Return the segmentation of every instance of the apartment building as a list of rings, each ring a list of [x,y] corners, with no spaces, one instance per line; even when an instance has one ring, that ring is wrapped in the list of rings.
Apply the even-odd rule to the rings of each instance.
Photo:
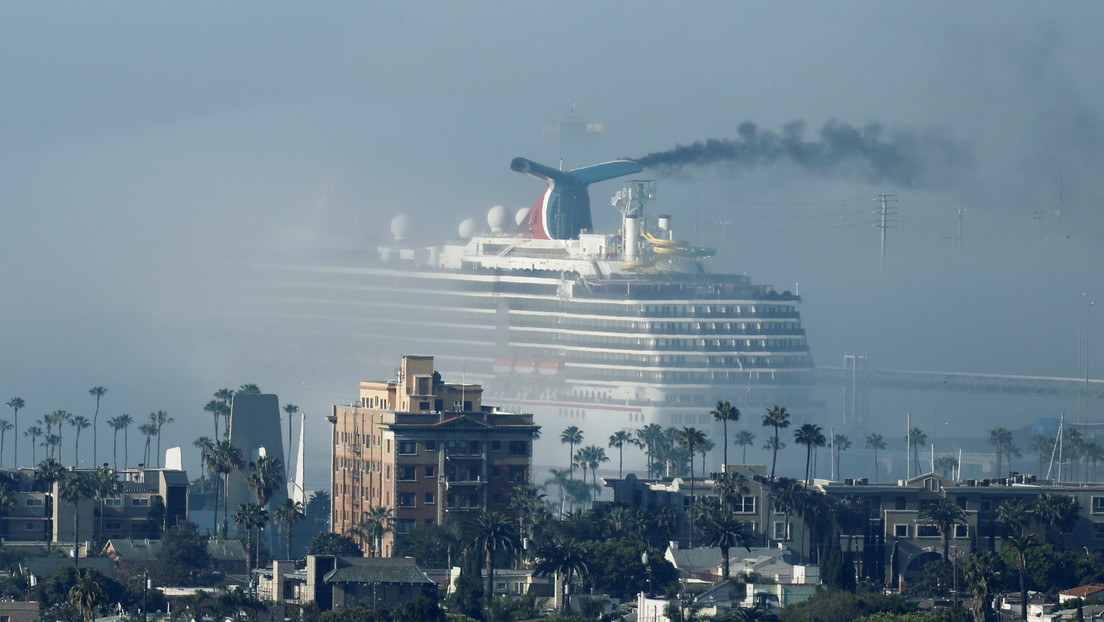
[[[483,404],[481,385],[444,382],[434,367],[433,356],[403,356],[396,380],[361,382],[357,405],[335,406],[329,420],[332,424],[332,529],[342,534],[361,524],[370,508],[381,507],[393,509],[395,533],[406,533],[419,524],[450,524],[483,510],[506,512],[513,488],[530,482],[533,440],[538,431],[531,414],[505,412]],[[387,533],[378,544],[380,555],[390,556],[394,533]]]

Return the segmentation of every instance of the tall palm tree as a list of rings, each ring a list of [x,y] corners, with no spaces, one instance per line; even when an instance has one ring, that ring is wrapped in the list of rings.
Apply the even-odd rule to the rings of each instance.
[[[21,398],[17,396],[12,398],[5,404],[13,409],[13,424],[14,428],[13,439],[13,454],[15,467],[19,467],[18,456],[18,436],[20,432],[18,421],[18,414],[19,410],[25,407],[25,401]]]
[[[103,603],[109,601],[105,585],[97,576],[90,574],[87,570],[79,574],[78,578],[67,594],[67,602],[78,610],[84,622],[94,622],[96,609]]]
[[[250,472],[246,479],[247,485],[254,491],[259,505],[267,508],[268,503],[279,487],[283,485],[283,466],[277,457],[264,455],[249,463],[248,468]]]
[[[570,538],[560,537],[555,537],[537,549],[534,571],[536,575],[543,576],[553,575],[561,578],[560,583],[563,587],[563,592],[557,595],[561,600],[561,613],[565,615],[569,612],[569,605],[568,588],[574,575],[586,576],[590,574],[589,556],[586,550],[579,541]]]
[[[864,447],[874,451],[874,480],[878,481],[879,476],[878,471],[878,451],[886,449],[887,445],[882,435],[872,432],[866,437]]]
[[[834,473],[837,478],[842,478],[842,472],[840,466],[840,457],[843,451],[846,451],[852,447],[852,443],[848,436],[844,434],[833,434],[831,441],[834,460]]]
[[[245,529],[246,537],[247,575],[251,575],[251,571],[254,566],[253,549],[253,534],[255,528],[262,528],[268,523],[268,515],[266,509],[255,503],[249,502],[240,505],[234,517],[235,526]]]
[[[55,443],[51,443],[52,451],[56,451],[56,454],[52,453],[51,456],[56,458],[60,462],[62,459],[60,448],[63,441],[63,425],[70,419],[71,415],[68,411],[62,410],[56,410],[43,416],[43,420],[47,422],[47,437],[56,429],[57,438]]]
[[[92,426],[91,422],[85,417],[81,415],[76,415],[71,418],[69,422],[75,429],[75,437],[74,464],[75,467],[79,465],[79,437],[82,430]]]
[[[574,459],[575,453],[574,446],[583,442],[583,432],[576,426],[570,426],[562,431],[560,437],[561,443],[569,445],[569,469],[572,476],[574,471],[575,466]]]
[[[692,502],[695,497],[694,478],[694,466],[693,462],[694,448],[704,442],[707,439],[703,431],[693,427],[685,427],[677,431],[676,436],[676,441],[680,447],[686,448],[690,457],[690,486]]]
[[[486,578],[485,596],[488,602],[493,598],[494,576],[494,554],[499,551],[513,552],[520,548],[517,528],[512,519],[498,512],[482,512],[462,524],[461,533],[464,549],[468,551],[481,551],[485,554]]]
[[[118,434],[120,430],[124,429],[125,425],[123,421],[123,415],[108,419],[107,424],[113,431],[113,466],[115,470],[118,470],[117,457],[117,444]]]
[[[150,450],[152,437],[158,432],[155,424],[151,422],[138,425],[138,430],[145,437],[144,446],[143,459],[142,466],[151,467],[150,460]]]
[[[105,466],[99,466],[92,474],[90,478],[90,484],[92,495],[99,503],[100,529],[100,533],[103,533],[104,512],[104,499],[114,496],[116,489],[115,471]]]
[[[777,451],[781,446],[779,439],[779,430],[790,426],[789,414],[783,406],[775,405],[764,414],[762,418],[762,422],[764,426],[774,428],[773,436],[771,473],[770,477],[772,481],[775,479]]]
[[[559,493],[559,512],[562,517],[566,512],[566,498],[565,491],[572,479],[569,469],[560,469],[550,468],[550,477],[546,479],[543,485],[546,488],[551,485],[557,486]]]
[[[193,446],[200,450],[200,464],[202,469],[200,479],[202,488],[205,483],[205,477],[206,467],[208,463],[208,456],[210,452],[214,447],[215,443],[210,437],[205,436],[201,436],[193,441]]]
[[[1055,493],[1046,493],[1035,498],[1031,505],[1032,515],[1045,527],[1049,538],[1049,530],[1057,530],[1058,538],[1058,549],[1062,550],[1064,546],[1063,532],[1071,530],[1080,518],[1081,507],[1079,501],[1074,497],[1065,494]]]
[[[372,506],[365,511],[361,521],[353,530],[355,534],[361,538],[364,543],[364,547],[368,552],[368,557],[382,557],[382,540],[385,535],[394,531],[394,509],[386,506]]]
[[[988,551],[973,554],[966,565],[964,578],[974,595],[974,599],[971,605],[971,609],[976,622],[989,622],[999,619],[992,607],[992,591],[1003,579],[1003,564],[1000,557],[996,553]]]
[[[101,386],[97,386],[89,389],[89,394],[95,397],[96,402],[94,414],[92,422],[93,434],[93,459],[92,463],[94,467],[99,467],[97,451],[98,443],[98,414],[100,407],[101,398],[107,393],[107,389]]]
[[[42,436],[44,433],[43,429],[37,425],[33,425],[24,430],[24,436],[31,438],[32,464],[37,463],[36,456],[37,439]]]
[[[591,470],[592,478],[592,483],[597,487],[596,476],[596,470],[601,463],[610,461],[606,455],[604,449],[596,445],[590,445],[585,447],[580,448],[576,455],[576,461],[583,470],[585,479],[587,469]]]
[[[619,452],[619,467],[618,476],[620,479],[623,475],[623,449],[626,444],[636,444],[632,434],[627,430],[620,430],[611,435],[610,434],[608,447],[613,448],[617,448]]]
[[[54,497],[53,486],[56,482],[61,480],[65,472],[64,467],[57,461],[52,458],[46,458],[36,466],[34,477],[37,484],[52,498]],[[47,542],[52,543],[54,530],[47,524]]]
[[[1018,536],[1023,534],[1031,519],[1031,509],[1025,501],[1021,499],[1009,499],[999,504],[996,510],[996,521],[1005,528],[1007,535]]]
[[[241,385],[236,394],[256,395],[260,395],[262,392],[258,385],[251,383],[247,383],[242,385]]]
[[[745,547],[750,553],[750,546],[754,538],[746,522],[726,513],[709,513],[697,525],[699,529],[698,544],[702,546],[720,548],[722,560],[722,575],[725,582],[730,581],[730,571],[729,552],[731,548],[740,546]]]
[[[956,525],[966,525],[966,516],[964,510],[957,505],[945,499],[939,499],[920,510],[917,514],[917,521],[934,526],[941,536],[943,560],[949,563],[949,541]]]
[[[164,425],[175,421],[163,409],[150,414],[150,422],[154,427],[154,433],[157,438],[157,465],[159,469],[162,466],[161,461],[161,431]]]
[[[287,414],[288,422],[288,440],[286,456],[287,456],[287,463],[285,466],[285,481],[290,481],[291,477],[290,469],[291,465],[292,448],[293,438],[292,440],[293,430],[293,416],[299,412],[299,406],[289,403],[284,406],[283,410]]]
[[[1044,462],[1051,458],[1055,443],[1055,438],[1046,436],[1041,434],[1032,435],[1030,450],[1035,453],[1038,463],[1038,472],[1042,474]]]
[[[273,521],[284,526],[286,541],[286,560],[292,560],[292,553],[293,529],[296,524],[306,519],[302,502],[289,499],[285,499],[285,501],[276,507],[273,512]]]
[[[9,421],[5,419],[0,419],[0,468],[2,468],[3,462],[3,455],[6,433],[14,428],[14,425]],[[18,463],[13,466],[18,467]]]
[[[225,536],[228,529],[228,486],[230,474],[245,467],[245,463],[240,449],[232,444],[228,438],[215,445],[210,454],[211,464],[208,469],[222,476],[223,521],[222,532]],[[216,518],[217,516],[217,503],[216,505]]]
[[[77,474],[73,474],[63,479],[58,489],[58,496],[61,501],[73,506],[74,566],[79,566],[79,560],[80,556],[79,547],[80,540],[79,535],[80,518],[79,503],[94,496],[94,491],[87,477]]]
[[[654,454],[655,449],[663,434],[663,428],[658,424],[654,423],[650,423],[636,430],[636,437],[638,444],[645,449],[647,466],[648,477],[652,476],[655,462]]]
[[[222,388],[214,393],[214,397],[219,403],[219,412],[224,418],[224,434],[223,439],[228,439],[230,435],[230,420],[232,412],[232,406],[234,391],[228,388]]]
[[[1020,449],[1014,444],[1012,432],[1003,427],[998,427],[990,430],[988,437],[988,442],[996,451],[997,465],[996,472],[999,476],[1003,471],[1001,466],[1002,462],[1002,456],[1007,457],[1009,462],[1009,467],[1012,458],[1020,455]]]
[[[747,464],[746,453],[747,447],[755,443],[755,435],[753,432],[746,430],[740,430],[734,437],[733,443],[742,447],[742,457],[741,461],[743,464]]]
[[[805,445],[807,449],[807,454],[805,470],[805,482],[807,486],[811,484],[811,464],[813,447],[820,447],[825,445],[826,439],[820,426],[810,423],[805,423],[795,430],[794,438],[795,443]]]
[[[723,456],[724,464],[728,465],[728,457],[727,453],[729,442],[727,426],[729,421],[738,421],[740,417],[740,411],[727,400],[723,401],[719,400],[714,408],[710,413],[713,417],[715,421],[721,421],[723,426],[724,445]]]
[[[219,419],[221,416],[221,401],[212,398],[204,407],[203,410],[212,414],[214,422],[214,439],[217,443],[219,439]]]
[[[727,512],[732,512],[732,500],[739,498],[748,493],[750,489],[748,478],[743,473],[737,472],[722,472],[716,477],[713,487],[713,491],[720,499],[722,508]]]
[[[1003,541],[1003,546],[1014,551],[1016,555],[1017,565],[1017,572],[1019,579],[1021,598],[1021,619],[1027,620],[1027,555],[1030,550],[1039,544],[1032,534],[1021,534],[1007,537]]]
[[[117,419],[122,428],[124,435],[124,469],[129,468],[129,447],[128,434],[129,426],[134,423],[133,417],[125,413],[120,415]]]
[[[920,475],[920,467],[918,449],[927,444],[927,436],[919,427],[912,427],[908,432],[906,440],[909,449],[912,453],[916,471],[916,475]]]

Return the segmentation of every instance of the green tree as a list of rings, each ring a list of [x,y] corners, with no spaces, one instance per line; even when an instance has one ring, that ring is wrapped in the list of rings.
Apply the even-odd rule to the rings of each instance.
[[[138,425],[138,430],[144,437],[143,461],[140,466],[150,467],[154,466],[150,462],[150,458],[152,437],[156,435],[156,425],[151,422]]]
[[[589,445],[579,449],[576,455],[576,461],[582,469],[584,474],[584,481],[588,468],[591,472],[592,478],[592,483],[597,487],[596,469],[604,462],[608,462],[609,460],[605,453],[604,449],[596,445]]]
[[[696,524],[699,529],[698,544],[702,546],[720,548],[722,560],[722,575],[725,582],[730,581],[730,569],[729,550],[734,547],[745,547],[750,553],[750,546],[754,538],[746,522],[726,513],[712,513]]]
[[[1004,547],[1013,550],[1016,555],[1017,568],[1021,597],[1021,619],[1027,620],[1027,557],[1029,550],[1039,544],[1031,534],[1023,534],[1006,537],[1003,542]]]
[[[560,437],[561,443],[569,445],[569,463],[568,467],[572,478],[575,466],[574,458],[575,454],[574,446],[583,442],[583,432],[576,426],[570,426],[562,431]]]
[[[729,439],[727,425],[729,421],[735,422],[739,420],[741,412],[728,401],[719,401],[710,413],[713,417],[715,421],[721,421],[723,426],[724,447],[723,454],[724,465],[728,464],[728,451]]]
[[[362,520],[351,531],[351,535],[361,538],[370,557],[382,557],[382,539],[387,533],[391,533],[394,529],[394,508],[383,506],[373,506],[364,512]]]
[[[733,511],[732,500],[740,498],[748,493],[750,489],[748,478],[743,473],[735,472],[724,472],[717,475],[714,481],[713,491],[721,501],[721,505],[727,513]]]
[[[866,437],[864,445],[866,448],[874,451],[874,480],[877,481],[879,477],[878,472],[878,452],[887,448],[887,446],[882,435],[872,432]]]
[[[1017,536],[1022,535],[1024,531],[1031,519],[1030,509],[1027,503],[1021,499],[1008,499],[999,504],[996,511],[996,519],[999,524],[1003,526],[1008,534]]]
[[[81,431],[92,426],[91,422],[85,417],[81,415],[75,415],[69,421],[70,425],[75,429],[74,467],[79,465],[79,440]],[[97,466],[94,461],[92,465]]]
[[[0,467],[2,467],[3,461],[3,454],[6,443],[6,433],[14,428],[14,424],[5,419],[0,419]],[[17,463],[15,466],[18,467]]]
[[[208,585],[217,579],[211,568],[212,561],[205,540],[199,534],[197,525],[189,521],[183,521],[166,530],[161,540],[162,546],[158,563],[151,565],[150,572],[158,585]]]
[[[223,513],[222,534],[226,535],[228,528],[228,497],[227,493],[230,474],[244,468],[245,464],[240,449],[236,447],[227,438],[215,445],[210,452],[208,470],[221,476],[222,480],[221,493],[223,504]],[[217,525],[217,503],[216,505],[215,519]]]
[[[676,441],[680,447],[685,448],[690,457],[690,487],[692,501],[695,496],[695,489],[693,461],[694,448],[699,445],[705,442],[706,438],[705,433],[694,427],[685,427],[677,431],[676,436]]]
[[[253,534],[255,529],[263,528],[268,523],[268,514],[264,507],[258,504],[250,502],[240,505],[234,517],[235,525],[245,530],[246,538],[247,575],[251,574],[254,564]]]
[[[108,426],[113,430],[113,460],[112,464],[114,469],[118,471],[117,450],[117,446],[118,434],[125,426],[123,422],[122,415],[110,418],[107,422]]]
[[[766,411],[762,418],[762,422],[765,427],[773,428],[773,443],[770,447],[772,454],[772,459],[770,479],[771,483],[770,494],[773,495],[773,483],[775,478],[777,457],[778,450],[783,446],[779,438],[779,430],[790,426],[789,414],[783,406],[776,405]]]
[[[842,452],[846,451],[852,447],[852,442],[846,434],[833,434],[831,441],[834,461],[834,471],[835,477],[842,477],[842,473],[840,465],[840,459]]]
[[[925,524],[933,525],[940,534],[942,543],[942,555],[944,561],[949,561],[949,540],[956,525],[966,525],[966,516],[964,510],[957,505],[945,499],[939,499],[920,510],[917,514],[917,520]]]
[[[296,404],[287,403],[283,409],[287,416],[288,420],[288,438],[287,451],[286,455],[288,459],[285,469],[285,481],[291,481],[292,475],[290,470],[291,462],[293,439],[293,416],[299,412],[299,408]]]
[[[80,516],[79,505],[81,501],[92,498],[95,494],[89,479],[83,476],[74,474],[62,479],[58,491],[58,496],[61,501],[73,506],[73,534],[74,548],[73,552],[74,566],[79,566],[80,553],[79,546],[80,541],[79,520]]]
[[[107,392],[106,388],[102,386],[97,386],[89,389],[89,394],[95,398],[95,409],[92,422],[93,434],[93,459],[92,464],[96,467],[101,466],[98,462],[98,456],[97,452],[98,444],[98,415],[100,408],[100,404],[101,400]]]
[[[97,608],[106,601],[107,595],[103,582],[95,575],[85,572],[70,590],[68,594],[68,600],[80,613],[84,622],[93,622]]]
[[[655,423],[650,423],[637,430],[635,434],[638,444],[645,449],[647,465],[647,471],[649,477],[658,472],[656,468],[655,451],[657,446],[661,441],[663,433],[663,428],[659,425]]]
[[[396,535],[394,555],[398,557],[413,557],[421,568],[447,568],[452,567],[459,556],[459,535],[457,527],[432,524],[418,524],[411,531]]]
[[[124,469],[129,468],[129,426],[133,424],[134,420],[130,415],[124,413],[118,417],[118,423],[122,428],[124,435]]]
[[[326,555],[350,557],[358,557],[363,556],[363,552],[355,540],[345,535],[326,531],[316,534],[308,544],[307,555]]]
[[[286,559],[289,560],[293,559],[292,554],[293,529],[296,524],[306,519],[302,502],[286,499],[283,503],[276,507],[273,513],[273,518],[276,523],[283,525],[286,541]]]
[[[1063,532],[1071,530],[1080,518],[1081,506],[1077,499],[1069,495],[1057,493],[1046,493],[1035,498],[1031,505],[1032,515],[1046,528],[1048,537],[1051,530],[1057,532],[1058,550],[1064,549]]]
[[[584,581],[584,589],[618,598],[631,598],[643,591],[662,594],[677,584],[677,570],[663,557],[663,552],[638,539],[624,537],[585,543],[591,570]],[[642,559],[647,551],[647,565]]]
[[[995,471],[998,475],[1003,473],[1002,466],[1002,456],[1007,457],[1010,465],[1011,459],[1020,455],[1020,449],[1014,444],[1012,432],[1003,427],[998,427],[990,430],[988,437],[988,442],[996,451],[997,466]]]
[[[247,485],[253,490],[260,506],[267,508],[269,502],[278,488],[284,484],[283,466],[280,460],[274,456],[263,455],[248,464],[249,473],[246,478]]]
[[[157,438],[157,465],[159,469],[162,466],[161,441],[161,432],[163,427],[168,424],[174,422],[174,419],[168,415],[165,411],[159,410],[150,414],[150,422],[153,426],[154,430],[154,434]]]
[[[999,619],[992,606],[992,593],[1003,578],[1004,572],[1004,566],[1000,558],[993,552],[984,551],[976,553],[970,557],[966,565],[965,574],[965,580],[973,595],[971,607],[975,622],[992,622]]]
[[[43,429],[37,425],[27,427],[23,434],[31,439],[32,463],[37,464],[36,452],[36,448],[38,444],[38,438],[42,437],[44,433]],[[18,457],[16,453],[16,461]]]
[[[811,469],[813,448],[825,446],[826,438],[821,427],[810,423],[802,424],[802,425],[795,430],[794,439],[797,444],[805,445],[807,449],[807,453],[805,471],[805,482],[807,486],[811,484]]]
[[[934,462],[935,469],[942,474],[943,477],[953,477],[958,465],[958,461],[956,457],[948,454],[944,454],[937,457]]]
[[[618,478],[623,477],[623,452],[625,444],[634,444],[635,442],[632,433],[627,430],[621,430],[609,436],[609,447],[618,449],[619,455],[619,465]]]
[[[755,435],[753,432],[746,430],[741,430],[734,436],[734,444],[738,445],[742,447],[742,455],[741,462],[745,465],[747,462],[746,453],[747,447],[754,444],[755,440]]]
[[[920,474],[920,469],[919,456],[918,452],[919,448],[927,444],[927,436],[919,427],[912,427],[908,432],[906,438],[906,442],[913,455],[913,459],[915,464],[916,474]]]
[[[14,439],[13,444],[14,467],[18,467],[19,463],[18,458],[18,437],[20,432],[18,418],[18,412],[25,407],[25,401],[20,397],[16,396],[7,401],[6,405],[13,409],[13,435]],[[32,457],[32,463],[36,462]]]
[[[485,595],[493,595],[494,559],[496,552],[501,551],[512,553],[520,547],[517,528],[512,519],[498,512],[482,512],[462,524],[461,533],[464,549],[468,551],[481,551],[485,554],[486,580]]]
[[[561,612],[565,614],[569,611],[569,586],[574,575],[585,576],[589,575],[590,568],[587,551],[578,541],[569,538],[555,537],[540,547],[537,552],[534,568],[535,574],[542,576],[553,575],[560,578],[564,591],[558,595],[561,600]]]

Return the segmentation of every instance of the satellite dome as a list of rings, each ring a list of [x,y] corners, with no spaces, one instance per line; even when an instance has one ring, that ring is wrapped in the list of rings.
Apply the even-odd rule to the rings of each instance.
[[[405,239],[409,231],[409,219],[407,215],[403,214],[399,214],[392,219],[390,226],[390,230],[393,237],[397,242]]]
[[[487,222],[490,228],[493,233],[503,233],[511,223],[511,216],[507,208],[501,205],[498,205],[491,208],[487,214]]]
[[[523,207],[519,208],[515,214],[515,221],[518,226],[521,226],[529,220],[529,216],[531,208],[529,207]]]
[[[461,222],[458,229],[459,235],[462,239],[469,239],[473,237],[477,230],[476,220],[472,218],[468,218]]]

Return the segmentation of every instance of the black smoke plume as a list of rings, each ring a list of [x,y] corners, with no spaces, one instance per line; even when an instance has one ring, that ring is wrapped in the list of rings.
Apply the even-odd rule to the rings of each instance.
[[[885,132],[880,124],[870,123],[860,128],[831,119],[820,129],[817,140],[805,140],[805,121],[793,121],[784,126],[780,134],[762,129],[748,121],[738,127],[738,139],[711,139],[650,154],[636,159],[640,164],[660,174],[673,174],[689,167],[717,165],[740,169],[751,169],[787,162],[813,173],[829,177],[863,178],[872,183],[890,183],[903,188],[918,188],[950,184],[971,160],[968,148],[934,132],[919,133],[901,130]]]

